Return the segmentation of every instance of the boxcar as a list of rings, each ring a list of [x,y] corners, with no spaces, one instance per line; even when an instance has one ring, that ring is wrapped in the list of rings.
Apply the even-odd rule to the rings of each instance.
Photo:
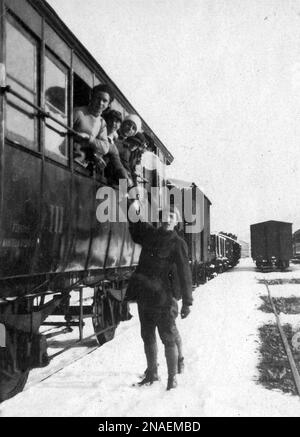
[[[256,264],[257,267],[261,269],[277,268],[284,269],[289,266],[289,262],[292,256],[292,224],[285,222],[271,220],[251,225],[250,227],[251,235],[251,255]]]

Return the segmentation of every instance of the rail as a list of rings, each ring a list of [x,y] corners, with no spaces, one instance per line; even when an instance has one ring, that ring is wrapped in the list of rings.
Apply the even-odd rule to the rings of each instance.
[[[276,319],[277,324],[283,344],[289,361],[290,366],[293,376],[296,388],[299,396],[300,396],[300,377],[294,358],[287,339],[283,329],[281,325],[280,319],[273,301],[269,287],[267,282],[265,282],[265,285],[267,289],[270,303]]]

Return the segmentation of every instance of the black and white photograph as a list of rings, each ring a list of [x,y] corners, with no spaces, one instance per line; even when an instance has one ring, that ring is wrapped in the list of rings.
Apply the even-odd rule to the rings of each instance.
[[[0,0],[0,417],[99,418],[98,432],[117,432],[128,434],[138,430],[129,419],[143,419],[143,431],[199,431],[204,418],[300,417],[300,0]]]

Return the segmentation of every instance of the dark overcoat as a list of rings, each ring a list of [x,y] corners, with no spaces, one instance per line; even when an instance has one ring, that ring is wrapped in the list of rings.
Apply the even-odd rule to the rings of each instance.
[[[174,231],[168,231],[161,228],[155,228],[152,224],[140,222],[136,223],[130,223],[129,227],[132,238],[134,242],[141,245],[142,249],[138,266],[135,272],[131,277],[127,291],[127,299],[137,299],[138,304],[151,307],[158,307],[171,306],[173,298],[182,298],[183,305],[191,306],[193,301],[192,294],[192,278],[191,269],[189,263],[187,246],[184,240]]]

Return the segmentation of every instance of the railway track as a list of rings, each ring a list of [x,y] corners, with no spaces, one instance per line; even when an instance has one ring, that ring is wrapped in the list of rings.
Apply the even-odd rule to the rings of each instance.
[[[62,348],[57,352],[53,352],[54,347],[49,342],[49,348],[50,352],[49,357],[50,361],[49,365],[43,368],[32,371],[30,378],[23,391],[26,391],[49,379],[73,364],[83,359],[96,351],[101,347],[97,342],[95,332],[81,340],[70,339],[69,344]],[[85,348],[85,350],[74,355],[69,357],[64,358],[68,351],[75,350],[76,346],[79,348]],[[128,330],[132,328],[132,324],[131,326],[123,326],[122,331],[117,331],[117,335],[123,337]],[[59,341],[55,339],[55,347],[59,347]],[[43,333],[47,332],[49,334],[50,329],[46,329]],[[54,334],[51,336],[52,340],[55,336]],[[60,331],[56,334],[59,335]]]
[[[49,363],[46,367],[38,369],[32,370],[30,378],[24,389],[26,391],[35,386],[50,378],[76,362],[84,358],[97,350],[101,346],[96,343],[96,338],[94,346],[90,346],[92,338],[95,338],[95,333],[86,337],[83,341],[77,340],[70,340],[66,346],[61,348],[59,351],[53,353],[53,348],[51,348],[51,343],[49,346],[50,351],[49,356]],[[66,353],[76,347],[81,348],[82,350],[70,356],[66,356]],[[57,344],[59,343],[56,339]]]
[[[300,396],[300,376],[295,360],[293,353],[281,323],[280,317],[276,309],[276,306],[270,289],[272,285],[280,284],[285,283],[280,280],[270,281],[264,280],[263,282],[266,287],[268,294],[270,304],[276,320],[276,322],[280,335],[288,360],[291,370],[293,377],[294,382],[299,398]],[[299,283],[298,281],[294,283]],[[294,282],[290,282],[288,283],[292,283]]]

